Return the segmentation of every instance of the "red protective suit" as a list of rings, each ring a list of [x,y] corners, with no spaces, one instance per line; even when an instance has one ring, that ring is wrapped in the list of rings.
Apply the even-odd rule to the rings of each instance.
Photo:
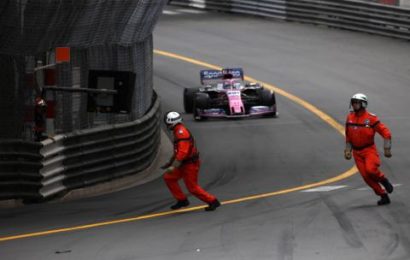
[[[44,135],[46,131],[46,121],[47,105],[44,99],[40,97],[35,98],[34,115],[34,129],[33,127],[34,135],[34,141],[38,142],[42,141],[48,137],[44,136]]]
[[[386,192],[379,183],[386,179],[383,173],[379,169],[380,163],[380,159],[374,140],[375,132],[379,133],[384,139],[391,139],[391,134],[389,129],[384,124],[380,122],[377,116],[363,109],[357,112],[352,112],[348,114],[346,122],[346,142],[351,144],[353,151],[353,155],[358,169],[365,182],[373,189],[376,194],[380,196],[386,194]]]
[[[208,193],[198,185],[198,174],[200,166],[199,154],[195,145],[194,139],[189,131],[183,124],[179,123],[173,128],[174,142],[174,160],[182,161],[182,165],[170,172],[164,173],[164,179],[173,196],[179,201],[188,199],[179,186],[178,182],[182,177],[189,192],[201,200],[209,204],[215,201],[216,197]]]

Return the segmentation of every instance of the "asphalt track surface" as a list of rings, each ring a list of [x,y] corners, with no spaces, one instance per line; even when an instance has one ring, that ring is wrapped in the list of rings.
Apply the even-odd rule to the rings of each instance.
[[[212,212],[204,212],[202,203],[195,198],[190,198],[193,208],[177,214],[169,213],[168,208],[173,201],[161,179],[125,191],[76,201],[26,206],[22,208],[0,209],[0,259],[247,259],[310,260],[345,259],[410,260],[410,177],[409,173],[410,133],[410,46],[408,42],[371,35],[299,24],[219,13],[195,12],[168,7],[154,33],[155,48],[219,66],[241,66],[248,76],[273,85],[314,105],[340,124],[344,123],[350,96],[359,91],[369,96],[369,110],[376,113],[393,131],[393,159],[382,158],[382,169],[396,186],[390,206],[376,207],[377,198],[366,186],[358,174],[324,186],[321,190],[290,191],[289,189],[323,181],[349,171],[354,162],[343,160],[343,137],[340,132],[302,106],[282,96],[277,95],[280,117],[249,120],[220,120],[194,123],[191,115],[184,115],[185,122],[194,134],[201,153],[203,163],[200,175],[200,184],[226,204]],[[199,70],[205,67],[157,54],[154,59],[155,87],[162,99],[163,110],[182,110],[182,91],[184,87],[195,87],[199,85]],[[31,234],[48,230],[57,232],[35,236]],[[26,237],[14,237],[22,234],[30,234]],[[79,231],[72,227],[83,227]]]

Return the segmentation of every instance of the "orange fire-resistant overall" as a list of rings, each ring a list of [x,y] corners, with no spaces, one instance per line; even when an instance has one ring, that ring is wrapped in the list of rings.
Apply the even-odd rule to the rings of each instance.
[[[182,124],[178,124],[173,128],[174,142],[174,160],[182,161],[182,165],[170,172],[164,173],[164,179],[173,196],[179,201],[188,199],[177,182],[182,178],[189,192],[201,200],[209,204],[210,203],[216,200],[216,197],[208,193],[198,185],[198,174],[200,166],[199,154],[192,136],[186,127]]]
[[[373,189],[376,194],[380,196],[387,193],[386,192],[379,183],[385,180],[385,176],[379,169],[380,163],[380,159],[374,140],[375,132],[379,133],[384,139],[391,139],[391,133],[387,126],[380,122],[377,116],[363,109],[357,112],[350,112],[347,117],[346,124],[346,142],[352,144],[353,155],[358,169],[365,182]]]

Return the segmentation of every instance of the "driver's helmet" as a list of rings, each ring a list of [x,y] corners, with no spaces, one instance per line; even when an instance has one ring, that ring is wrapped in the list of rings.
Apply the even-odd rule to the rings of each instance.
[[[241,83],[240,82],[236,82],[234,83],[233,84],[233,88],[239,90],[241,87]]]
[[[232,89],[232,85],[229,83],[224,83],[223,85],[223,89],[227,90]]]
[[[233,77],[234,76],[230,73],[227,72],[229,71],[223,70],[222,71],[223,77],[221,78],[226,79],[232,79]]]
[[[234,88],[234,84],[233,80],[225,80],[223,84],[223,89],[227,90],[232,89]]]

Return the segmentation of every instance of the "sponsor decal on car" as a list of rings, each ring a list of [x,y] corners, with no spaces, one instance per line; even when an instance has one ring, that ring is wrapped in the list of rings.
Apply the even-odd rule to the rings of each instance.
[[[226,93],[228,97],[235,96],[241,96],[241,91],[240,91],[234,90],[236,91],[227,91]]]

